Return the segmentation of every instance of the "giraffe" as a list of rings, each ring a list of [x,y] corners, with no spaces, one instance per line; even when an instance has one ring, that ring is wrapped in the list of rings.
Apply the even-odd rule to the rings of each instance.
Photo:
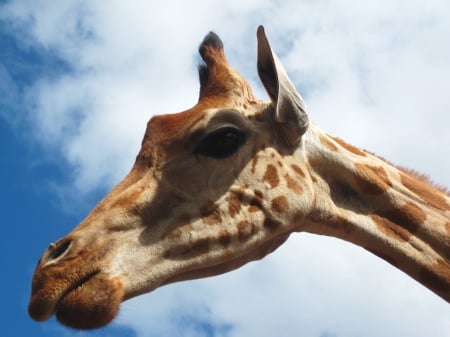
[[[247,81],[228,64],[221,39],[211,31],[198,48],[204,63],[199,66],[200,90],[198,104],[180,113],[152,117],[147,126],[141,148],[130,172],[87,216],[77,227],[65,237],[50,245],[39,261],[33,277],[29,313],[34,320],[43,321],[54,315],[62,324],[81,329],[97,328],[106,325],[117,315],[121,302],[173,282],[216,275],[236,269],[248,262],[262,258],[280,246],[292,233],[307,232],[339,238],[361,246],[406,273],[445,300],[450,302],[450,197],[448,191],[433,185],[427,178],[411,171],[397,167],[369,152],[359,149],[324,131],[310,121],[306,105],[290,80],[281,62],[271,48],[262,26],[257,29],[257,71],[270,101],[256,100]]]

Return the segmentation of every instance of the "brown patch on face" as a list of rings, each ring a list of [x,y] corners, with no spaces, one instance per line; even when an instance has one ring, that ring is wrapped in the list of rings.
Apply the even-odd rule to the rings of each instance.
[[[262,192],[260,195],[256,193],[259,191],[255,191],[255,192],[255,196],[250,200],[249,205],[249,209],[248,207],[249,212],[255,212],[259,211],[263,209],[263,203]]]
[[[271,164],[268,164],[264,175],[263,177],[263,181],[265,181],[269,183],[272,188],[274,188],[278,186],[280,181],[278,174],[278,172],[275,166]]]
[[[446,211],[450,210],[450,205],[442,194],[437,190],[420,180],[412,177],[405,174],[401,174],[401,181],[404,186],[418,196],[428,205],[442,211]]]
[[[289,206],[289,203],[286,197],[284,196],[278,196],[272,200],[272,204],[271,206],[272,210],[278,213],[283,213],[287,211]]]
[[[266,218],[264,221],[263,226],[270,231],[275,231],[281,227],[282,225],[282,223],[276,220],[270,218]]]
[[[219,233],[218,242],[224,247],[228,247],[228,244],[229,246],[231,240],[231,236],[229,232],[227,230],[223,230]]]
[[[254,234],[256,233],[256,227],[253,223],[244,220],[239,222],[237,228],[238,226],[238,237],[240,242],[244,242]]]
[[[286,181],[287,185],[288,188],[298,194],[302,193],[303,191],[303,190],[299,183],[289,175],[287,173],[284,177]]]
[[[359,189],[363,194],[374,195],[379,195],[384,193],[388,188],[392,187],[392,184],[388,177],[386,172],[382,166],[376,167],[368,166],[363,164],[355,163],[355,180],[357,185]]]
[[[450,222],[448,222],[445,224],[445,228],[448,234],[450,235]]]
[[[435,264],[422,268],[419,275],[421,282],[433,290],[440,294],[444,294],[450,295],[450,263],[442,259],[439,259]],[[448,300],[448,296],[446,299]]]
[[[296,172],[296,174],[303,178],[307,177],[306,176],[302,169],[301,168],[301,167],[295,164],[293,164],[291,165],[292,169]]]
[[[339,149],[334,144],[327,139],[324,135],[320,134],[320,136],[319,137],[322,144],[331,151],[335,152]]]
[[[261,199],[263,199],[263,193],[259,190],[255,190],[254,193],[255,196]]]
[[[221,217],[219,208],[213,203],[212,203],[202,207],[200,211],[203,223],[204,223],[208,225],[212,225],[217,224],[222,222],[222,218]]]
[[[337,143],[348,151],[354,154],[361,156],[367,156],[367,153],[349,144],[348,144],[339,138],[331,136],[330,136],[333,140],[337,142]]]
[[[262,210],[264,201],[262,192],[258,190],[254,190],[255,196],[250,200],[248,209],[250,213],[251,212],[257,212]]]
[[[388,211],[384,211],[377,214],[371,215],[371,217],[381,231],[385,234],[399,241],[404,242],[408,241],[413,234],[417,232],[418,228],[423,224],[426,218],[426,215],[419,207],[412,203],[407,203],[401,208]]]

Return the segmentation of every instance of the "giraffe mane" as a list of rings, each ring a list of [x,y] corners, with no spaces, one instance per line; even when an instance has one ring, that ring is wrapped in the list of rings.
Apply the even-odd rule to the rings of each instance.
[[[450,197],[450,191],[447,187],[440,184],[438,184],[431,180],[429,176],[420,172],[416,170],[401,166],[394,166],[404,173],[413,177],[427,184],[440,191],[446,195]]]
[[[420,172],[416,170],[405,167],[401,165],[397,165],[386,159],[369,150],[363,149],[363,151],[378,158],[401,171],[401,172],[418,180],[438,190],[444,194],[450,197],[450,190],[445,186],[438,184],[431,180],[429,176]],[[341,139],[342,138],[332,136],[332,138],[349,151],[357,154],[360,150],[357,148]]]
[[[450,197],[450,191],[447,187],[440,184],[438,184],[431,180],[431,178],[426,174],[420,172],[414,169],[411,169],[401,165],[397,165],[386,159],[370,151],[364,150],[366,152],[382,160],[392,166],[396,168],[403,173],[416,179],[438,190],[444,194]]]

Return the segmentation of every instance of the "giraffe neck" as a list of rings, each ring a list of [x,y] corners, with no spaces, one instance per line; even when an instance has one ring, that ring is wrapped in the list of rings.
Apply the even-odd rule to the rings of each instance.
[[[450,198],[443,192],[417,177],[393,166],[375,156],[348,145],[313,126],[306,136],[305,144],[316,196],[316,207],[302,230],[318,234],[334,236],[358,245],[382,258],[411,276],[450,303]]]

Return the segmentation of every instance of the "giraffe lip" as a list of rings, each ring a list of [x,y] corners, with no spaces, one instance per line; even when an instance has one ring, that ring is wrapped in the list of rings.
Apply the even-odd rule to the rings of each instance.
[[[57,303],[55,307],[55,315],[59,322],[67,326],[77,329],[90,329],[102,327],[112,321],[116,316],[118,312],[120,304],[124,298],[124,289],[122,281],[119,276],[113,276],[98,270],[86,275],[86,276],[67,290]]]
[[[69,294],[82,286],[91,279],[97,275],[101,271],[97,270],[93,270],[82,277],[76,278],[74,282],[70,283],[69,286],[61,289],[53,296],[42,296],[43,291],[44,292],[52,291],[48,288],[44,288],[38,289],[41,291],[33,292],[31,300],[28,308],[29,314],[34,321],[42,322],[48,320],[52,316],[57,313],[59,304],[63,301],[65,297]],[[43,301],[42,298],[50,298],[48,301]]]
[[[62,293],[55,303],[55,308],[57,311],[58,304],[69,294],[82,286],[86,283],[92,278],[101,272],[98,270],[94,270],[90,272],[89,272],[82,277],[81,277],[74,282],[64,291]]]

